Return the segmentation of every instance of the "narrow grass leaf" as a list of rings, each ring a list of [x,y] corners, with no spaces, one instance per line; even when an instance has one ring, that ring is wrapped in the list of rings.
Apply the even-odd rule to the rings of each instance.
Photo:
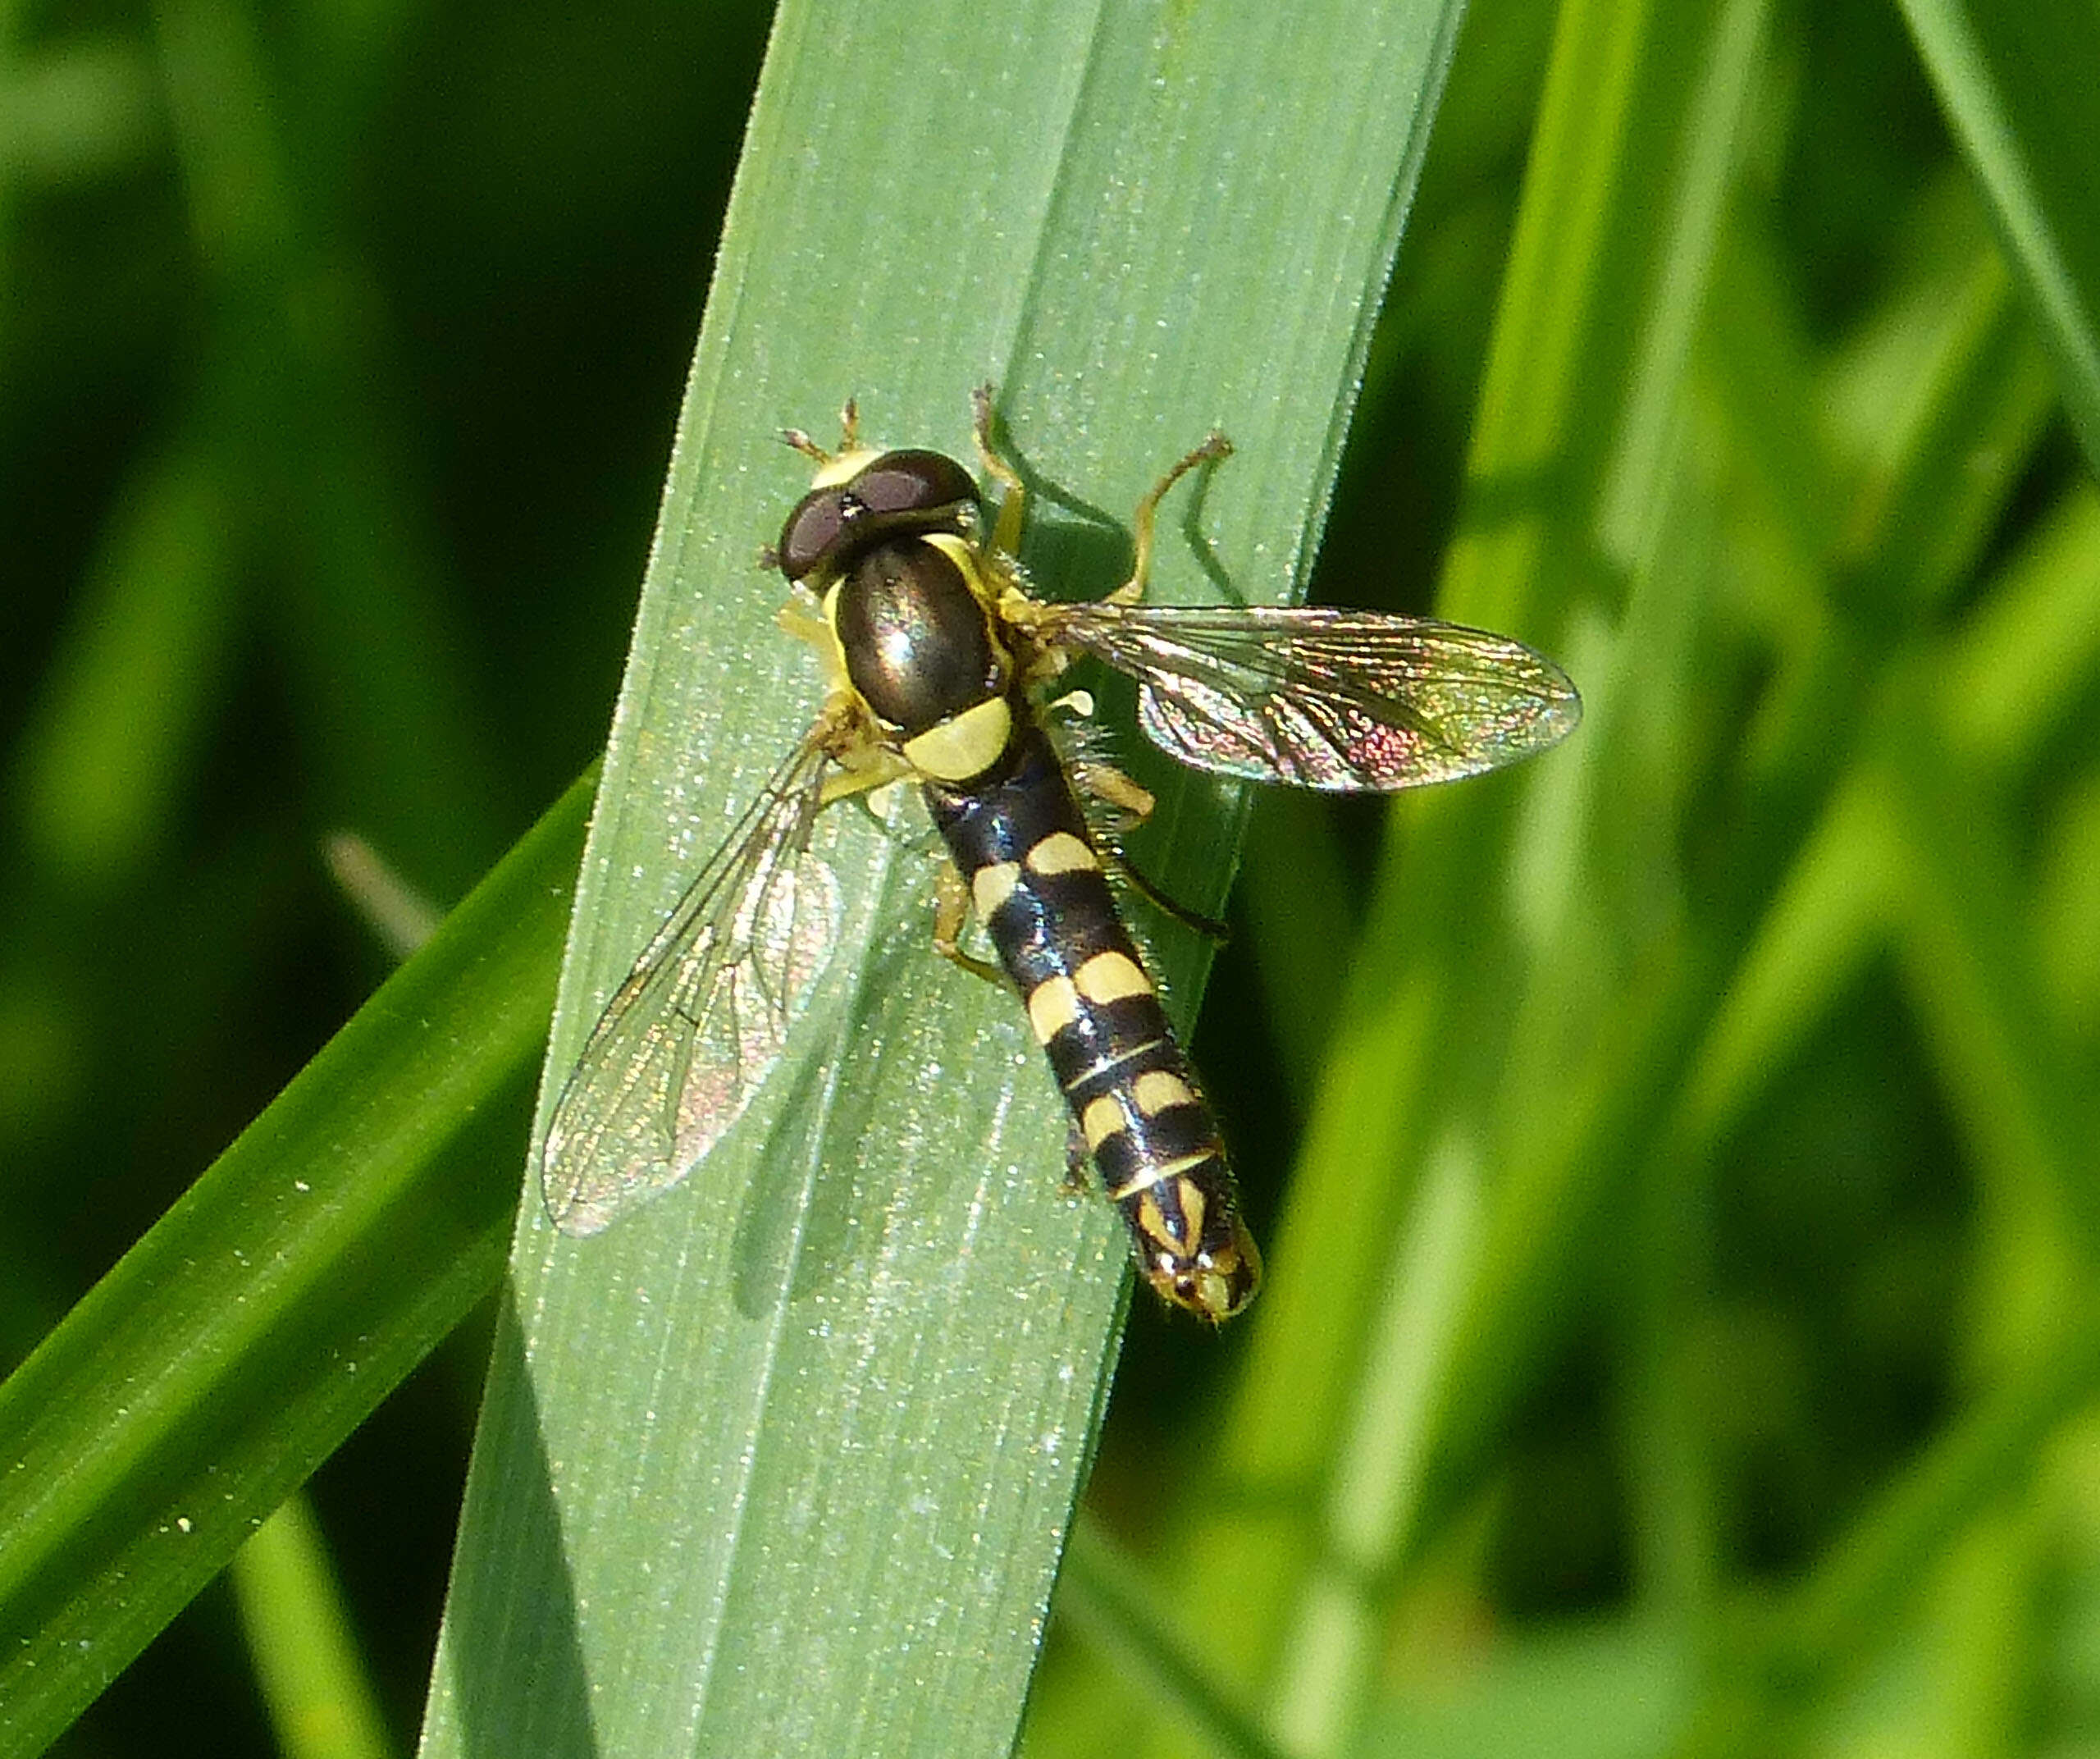
[[[886,830],[834,812],[823,843],[851,908],[784,1064],[695,1177],[598,1238],[559,1240],[528,1198],[425,1736],[426,1752],[1006,1753],[1015,1738],[1059,1551],[1104,1391],[1125,1280],[1125,1245],[1102,1208],[1056,1195],[1066,1130],[1054,1087],[1011,998],[938,965],[924,944],[929,865],[908,816]],[[550,1080],[564,1077],[594,1012],[718,834],[814,710],[816,680],[769,622],[780,594],[751,561],[808,475],[766,432],[790,420],[817,432],[849,391],[870,436],[969,455],[967,391],[996,380],[1008,440],[1035,498],[1029,559],[1052,591],[1085,596],[1115,586],[1128,567],[1126,511],[1166,463],[1217,425],[1239,455],[1166,509],[1157,585],[1163,596],[1279,598],[1300,584],[1456,15],[1446,6],[1063,7],[1007,14],[959,2],[897,9],[808,0],[779,14],[693,372],[581,893]],[[1162,801],[1139,852],[1153,876],[1198,907],[1221,896],[1233,864],[1237,793],[1152,766]],[[1201,950],[1163,931],[1164,974],[1185,1019],[1200,982]]]
[[[2100,62],[2100,14],[2089,6],[2006,6],[1957,0],[1905,0],[1901,9],[1962,148],[1988,197],[2010,255],[2040,315],[2043,333],[2057,367],[2060,390],[2089,461],[2100,462],[2100,175],[2092,144],[2100,135],[2100,83],[2091,75]]]
[[[236,1549],[495,1282],[510,1217],[529,1081],[551,1005],[557,943],[588,796],[580,784],[450,916],[427,948],[396,975],[0,1388],[0,1749],[39,1752],[230,1559]]]

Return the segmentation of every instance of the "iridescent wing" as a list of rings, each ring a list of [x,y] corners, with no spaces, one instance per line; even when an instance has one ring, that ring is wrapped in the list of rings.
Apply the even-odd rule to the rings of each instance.
[[[684,1178],[749,1105],[785,1048],[790,1030],[833,947],[840,909],[836,878],[809,846],[830,756],[820,729],[814,729],[778,769],[701,871],[605,1007],[553,1108],[541,1154],[542,1198],[551,1221],[565,1233],[596,1233],[629,1208]]]
[[[1470,775],[1514,761],[1557,742],[1579,722],[1581,700],[1567,676],[1550,661],[1512,639],[1430,619],[1353,610],[1252,607],[1183,608],[1102,603],[1044,607],[1041,637],[1092,655],[1139,680],[1140,724],[1152,740],[1184,764],[1236,776],[1328,791],[1390,791]]]

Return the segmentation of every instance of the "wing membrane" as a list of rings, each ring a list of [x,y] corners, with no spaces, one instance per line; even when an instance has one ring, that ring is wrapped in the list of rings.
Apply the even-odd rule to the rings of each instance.
[[[1564,673],[1542,656],[1507,637],[1429,619],[1359,611],[1254,607],[1193,608],[1093,604],[1061,606],[1043,628],[1048,639],[1092,654],[1139,681],[1139,721],[1148,737],[1180,762],[1230,775],[1329,791],[1390,791],[1463,777],[1508,764],[1557,742],[1580,720],[1580,699]]]
[[[684,1178],[746,1109],[774,1063],[834,941],[840,904],[835,876],[809,847],[829,755],[815,729],[778,768],[694,880],[605,1007],[554,1107],[541,1156],[542,1196],[551,1221],[569,1235],[593,1234],[638,1203]]]

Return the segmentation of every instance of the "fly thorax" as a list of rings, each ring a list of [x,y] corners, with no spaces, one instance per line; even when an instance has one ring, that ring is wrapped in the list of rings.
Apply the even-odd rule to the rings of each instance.
[[[833,589],[830,615],[850,681],[915,768],[932,781],[963,783],[991,768],[1005,750],[1014,724],[1007,697],[1010,662],[992,633],[987,610],[953,551],[937,539],[913,537],[882,545],[860,557]]]

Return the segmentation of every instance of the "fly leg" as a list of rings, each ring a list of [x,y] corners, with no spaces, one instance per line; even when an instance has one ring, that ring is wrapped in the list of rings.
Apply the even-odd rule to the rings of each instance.
[[[1155,886],[1118,849],[1111,848],[1106,851],[1121,878],[1157,909],[1214,944],[1221,946],[1230,939],[1230,925],[1185,906]]]
[[[1111,601],[1135,602],[1141,599],[1149,573],[1158,503],[1180,478],[1204,464],[1222,460],[1232,454],[1232,443],[1222,432],[1213,430],[1202,442],[1175,463],[1140,501],[1133,516],[1134,562],[1130,579],[1109,596]],[[1009,555],[1017,555],[1025,489],[1018,471],[996,448],[992,439],[993,386],[986,382],[973,391],[974,430],[977,450],[986,470],[1000,485],[1004,494],[992,535],[992,546]]]
[[[1165,496],[1181,477],[1203,464],[1222,460],[1232,454],[1232,444],[1224,434],[1214,429],[1203,442],[1180,458],[1153,486],[1137,506],[1132,521],[1134,551],[1132,574],[1127,582],[1108,597],[1110,602],[1135,603],[1141,600],[1149,575],[1157,506]]]
[[[834,455],[820,447],[806,432],[795,427],[782,430],[780,437],[792,449],[820,465],[830,464],[835,458],[854,452],[859,446],[857,400],[849,397],[841,412],[840,422],[842,436],[838,454]]]
[[[1112,828],[1121,830],[1142,823],[1149,818],[1157,802],[1153,795],[1119,768],[1099,760],[1081,758],[1073,761],[1068,767],[1074,783],[1082,793],[1113,809],[1121,822],[1112,820]]]
[[[1006,974],[994,965],[964,951],[960,943],[971,905],[969,889],[952,861],[943,863],[937,880],[933,936],[935,950],[962,969],[1001,988],[1011,988]]]
[[[821,447],[806,430],[792,427],[779,430],[778,437],[791,448],[823,468],[860,448],[857,401],[849,397],[842,410],[840,419],[842,435],[839,450],[836,455]],[[829,638],[829,629],[815,610],[815,601],[803,583],[797,582],[797,605],[783,610],[778,621],[790,635],[824,649]],[[759,565],[769,570],[778,568],[780,560],[775,548],[769,543],[759,550]]]
[[[1156,802],[1153,794],[1116,766],[1094,760],[1080,760],[1071,765],[1074,783],[1085,794],[1107,805],[1134,826],[1148,819]],[[1097,833],[1102,851],[1125,881],[1156,907],[1207,939],[1221,946],[1230,936],[1225,923],[1189,908],[1157,889],[1115,844]]]
[[[1002,492],[990,541],[991,547],[1010,557],[1017,555],[1026,491],[1017,468],[995,449],[992,438],[993,386],[988,381],[973,391],[974,435],[979,457],[988,473],[1000,485]]]

